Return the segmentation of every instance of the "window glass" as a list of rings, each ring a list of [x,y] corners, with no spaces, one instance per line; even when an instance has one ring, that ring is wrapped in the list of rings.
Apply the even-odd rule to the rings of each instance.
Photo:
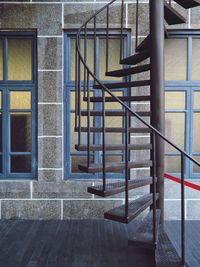
[[[165,108],[168,109],[185,109],[185,103],[186,105],[185,96],[185,92],[165,92]]]
[[[194,162],[193,167],[193,172],[196,173],[200,173],[200,167],[196,164]],[[194,158],[196,161],[200,163],[200,156],[194,156]]]
[[[27,155],[20,155],[16,156],[11,156],[11,173],[30,173],[32,168],[31,167],[31,156]]]
[[[181,160],[180,156],[165,156],[165,171],[171,173],[180,173],[181,169]]]
[[[120,58],[119,59],[120,51],[120,39],[115,38],[110,38],[108,42],[108,71],[111,70],[115,70],[123,68],[121,67],[123,66],[119,64]],[[100,71],[99,76],[101,80],[116,80],[121,79],[123,78],[109,77],[105,75],[106,69],[106,39],[100,39],[100,58],[99,56],[100,64]],[[115,51],[115,56],[114,54],[112,51]]]
[[[186,80],[187,74],[187,39],[176,39],[172,38],[174,39],[166,39],[165,42],[165,80]]]
[[[8,80],[32,80],[32,40],[28,39],[21,39],[13,38],[9,39],[8,40]]]
[[[27,91],[11,91],[10,94],[10,109],[31,109],[31,92]]]
[[[32,136],[32,118],[31,113],[27,112],[28,113],[23,112],[23,113],[12,112],[10,115],[10,135],[11,141],[10,139],[11,147],[11,152],[31,152],[32,142],[31,138]]]
[[[185,113],[166,113],[165,116],[165,132],[168,139],[174,143],[179,147],[182,149],[184,149],[185,139]],[[174,151],[174,148],[165,142],[166,147],[164,151],[168,152]]]
[[[200,80],[200,59],[199,55],[200,47],[200,40],[198,39],[193,39],[192,52],[192,80]]]
[[[193,152],[200,152],[200,113],[194,113],[193,116]]]
[[[0,41],[0,80],[3,80],[3,43],[1,38]]]
[[[87,49],[87,57],[86,62],[90,69],[93,71],[94,65],[94,60],[93,62],[94,54],[94,40],[88,38],[87,41],[87,45],[86,43]],[[75,39],[71,39],[71,55],[70,53],[71,61],[70,68],[71,76],[71,80],[75,80],[75,55],[76,41]],[[82,38],[80,42],[81,50],[82,55],[84,55],[84,41]],[[83,79],[84,75],[83,66],[82,62],[80,66],[81,70],[81,79]]]
[[[194,109],[200,109],[200,92],[194,92]]]

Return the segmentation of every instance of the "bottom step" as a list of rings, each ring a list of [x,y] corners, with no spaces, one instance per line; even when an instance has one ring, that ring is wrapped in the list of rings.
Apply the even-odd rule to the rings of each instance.
[[[156,249],[158,237],[159,230],[160,216],[160,209],[156,210],[156,243],[153,242],[153,211],[149,212],[149,213],[141,222],[139,227],[137,228],[135,233],[134,233],[132,238],[128,241],[128,245],[136,247],[151,249]]]

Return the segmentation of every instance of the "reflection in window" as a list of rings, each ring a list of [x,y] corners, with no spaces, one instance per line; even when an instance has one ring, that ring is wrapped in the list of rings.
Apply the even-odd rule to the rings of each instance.
[[[179,156],[165,156],[165,172],[174,173],[180,173],[181,169],[181,160]]]
[[[8,39],[8,80],[32,80],[32,40],[30,39],[20,39],[14,38],[12,39]]]
[[[168,80],[186,80],[187,76],[187,39],[166,39],[165,44],[165,79]]]

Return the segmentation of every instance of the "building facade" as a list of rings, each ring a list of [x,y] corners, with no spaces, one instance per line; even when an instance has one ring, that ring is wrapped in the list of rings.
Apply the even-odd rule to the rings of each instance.
[[[72,219],[103,218],[103,212],[124,202],[124,193],[106,200],[87,193],[87,186],[99,183],[98,176],[81,173],[77,168],[78,162],[84,162],[84,153],[78,156],[74,148],[77,138],[74,129],[74,97],[75,75],[74,71],[75,59],[75,39],[77,30],[83,22],[106,3],[102,1],[25,1],[0,1],[0,95],[1,115],[0,192],[0,215],[2,219]],[[169,37],[166,41],[165,58],[166,92],[165,96],[166,110],[166,135],[178,145],[200,161],[200,67],[199,53],[200,43],[200,8],[186,11],[174,4],[187,19],[187,24],[177,28],[169,28]],[[165,180],[165,211],[166,219],[180,219],[180,185],[170,181]],[[105,17],[101,14],[97,22],[97,52],[99,56],[96,63],[92,62],[93,45],[92,36],[88,46],[89,64],[97,64],[97,75],[105,81],[105,70],[102,65],[105,61],[105,55],[103,51],[105,44],[105,34],[102,30],[105,25]],[[125,1],[124,31],[124,45],[127,52],[134,51],[135,31],[136,1]],[[110,45],[113,55],[110,59],[110,65],[115,66],[119,65],[113,53],[119,50],[120,4],[116,2],[111,9],[111,20]],[[186,219],[199,219],[199,212],[200,196],[198,191],[186,188]],[[170,147],[166,147],[166,171],[174,175],[180,175],[180,158]],[[140,1],[139,14],[140,21],[139,28],[139,33],[141,40],[146,36],[149,30],[147,21],[148,13],[148,1]],[[186,169],[186,175],[188,180],[198,184],[200,169],[194,169],[188,162]],[[149,105],[144,103],[136,104],[131,107],[136,111],[149,111]],[[133,142],[138,143],[144,140],[149,140],[149,135],[133,135]],[[146,168],[133,171],[132,176],[145,174],[150,171]],[[133,198],[137,197],[149,188],[134,190]],[[136,159],[139,155],[150,156],[144,150],[131,156]],[[138,95],[146,92],[135,88],[134,93]],[[120,174],[112,175],[109,179],[120,179]],[[100,160],[101,155],[97,153],[95,157]],[[98,119],[92,123],[98,125]],[[110,155],[116,158],[120,155]]]

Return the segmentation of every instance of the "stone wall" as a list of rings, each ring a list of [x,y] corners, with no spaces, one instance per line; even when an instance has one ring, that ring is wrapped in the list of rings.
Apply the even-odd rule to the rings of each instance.
[[[63,32],[64,29],[78,28],[83,21],[106,3],[103,1],[94,1],[90,0],[86,2],[82,1],[42,0],[38,1],[34,0],[30,1],[26,0],[21,1],[12,0],[8,1],[0,1],[0,29],[38,29],[38,175],[37,180],[31,181],[26,180],[8,181],[0,181],[0,218],[5,219],[58,219],[81,218],[102,218],[104,211],[124,203],[124,196],[123,194],[107,199],[98,198],[87,193],[87,187],[100,181],[82,180],[74,180],[64,179],[63,145],[64,141],[63,124],[63,81],[64,72],[63,67],[63,47],[64,43]],[[180,199],[175,192],[181,187],[171,182],[166,182],[166,212],[167,218],[173,219],[177,217]],[[188,190],[186,203],[188,219],[195,219],[200,201],[200,197],[197,192]],[[132,29],[132,43],[134,44],[135,38],[134,34],[135,30],[134,26],[135,22],[135,1],[126,1],[125,16],[125,25]],[[144,22],[148,14],[147,1],[140,1],[144,3],[140,7],[140,31],[141,39],[148,32],[148,28]],[[198,27],[198,20],[200,8],[194,10],[184,12],[187,17],[188,24],[187,27]],[[113,27],[119,27],[120,6],[117,3],[111,10],[112,21]],[[134,191],[131,196],[133,198],[137,197],[148,190],[148,186]],[[133,175],[147,173],[149,170],[140,170],[138,171],[133,171]],[[103,15],[99,17],[99,26],[103,26],[105,17]],[[149,138],[146,136],[141,137],[133,136],[136,143],[142,138]],[[148,110],[149,106],[145,106],[144,109]],[[139,90],[134,91],[139,94]],[[137,105],[136,109],[141,108]]]

